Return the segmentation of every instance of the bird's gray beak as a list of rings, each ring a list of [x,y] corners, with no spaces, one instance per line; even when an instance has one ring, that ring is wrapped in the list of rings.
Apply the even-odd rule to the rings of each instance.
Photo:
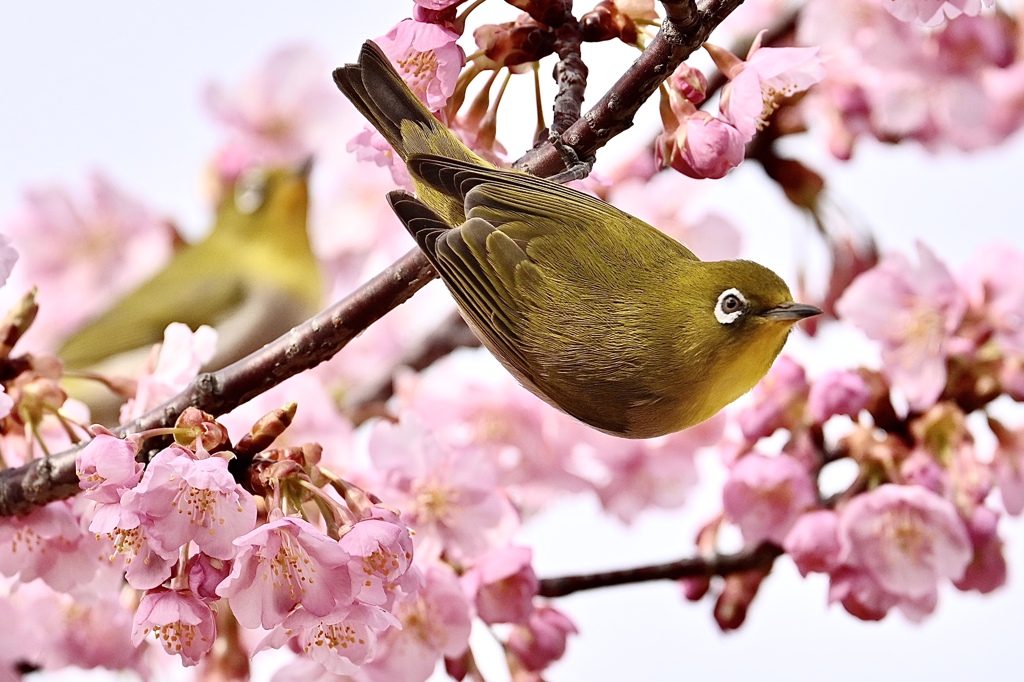
[[[815,306],[811,305],[792,302],[786,302],[763,312],[760,316],[777,321],[797,321],[822,314],[822,310]]]

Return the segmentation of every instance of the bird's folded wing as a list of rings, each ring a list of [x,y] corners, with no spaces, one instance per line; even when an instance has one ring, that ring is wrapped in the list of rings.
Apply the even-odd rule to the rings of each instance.
[[[497,353],[522,372],[527,372],[529,365],[521,352],[523,344],[518,332],[522,313],[517,302],[515,287],[517,270],[533,267],[523,250],[506,236],[482,219],[471,219],[459,227],[450,228],[423,203],[406,192],[391,192],[388,197],[392,207],[446,283],[473,327],[484,336],[483,340]]]

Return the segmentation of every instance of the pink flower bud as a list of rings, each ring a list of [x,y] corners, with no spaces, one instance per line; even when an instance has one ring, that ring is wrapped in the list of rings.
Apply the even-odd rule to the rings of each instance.
[[[577,634],[577,628],[568,617],[550,606],[541,606],[534,611],[526,625],[517,626],[510,635],[507,646],[509,650],[528,671],[539,671],[545,669],[553,662],[561,658],[565,651],[568,634]]]

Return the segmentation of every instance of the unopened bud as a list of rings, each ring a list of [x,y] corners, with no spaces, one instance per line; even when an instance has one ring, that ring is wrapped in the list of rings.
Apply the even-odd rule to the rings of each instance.
[[[699,69],[693,68],[685,63],[681,63],[667,80],[668,87],[693,104],[698,105],[705,101],[708,86],[707,79]]]
[[[537,61],[553,52],[555,35],[549,27],[536,23],[528,17],[515,21],[481,26],[474,33],[474,39],[487,58],[494,63],[493,68],[507,67]]]
[[[750,605],[756,596],[761,583],[768,573],[763,568],[745,572],[732,574],[725,577],[725,586],[716,603],[714,614],[716,622],[723,631],[737,630],[744,622]]]
[[[177,420],[175,426],[175,442],[184,446],[198,449],[199,446],[206,451],[211,453],[230,448],[230,440],[227,428],[217,422],[212,415],[192,406],[185,409]]]
[[[36,317],[39,307],[36,301],[36,289],[33,288],[22,297],[11,309],[0,324],[0,359],[8,358],[14,346],[29,328]]]
[[[251,457],[269,447],[293,421],[297,408],[297,403],[291,403],[272,411],[263,416],[254,424],[249,433],[242,437],[235,447],[236,454],[242,458]]]
[[[684,578],[679,580],[684,596],[687,600],[695,602],[700,600],[706,595],[710,588],[711,584],[711,578],[704,576]]]

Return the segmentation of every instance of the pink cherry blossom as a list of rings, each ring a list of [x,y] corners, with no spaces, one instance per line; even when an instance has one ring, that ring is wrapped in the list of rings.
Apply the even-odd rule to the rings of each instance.
[[[526,625],[517,626],[510,635],[507,646],[509,650],[523,666],[527,670],[537,672],[545,669],[564,655],[569,634],[578,634],[576,626],[567,616],[553,607],[545,605],[537,608],[530,617]]]
[[[378,491],[386,502],[396,504],[403,512],[403,517],[415,532],[416,554],[424,561],[444,555],[461,560],[467,560],[479,555],[499,537],[506,535],[512,528],[508,525],[513,514],[509,503],[497,486],[496,469],[475,450],[446,448],[421,425],[412,421],[395,425],[381,420],[375,424],[370,436],[369,453],[374,466],[383,473],[389,493]]]
[[[380,167],[387,168],[391,174],[392,179],[398,186],[409,190],[413,189],[412,180],[404,161],[394,150],[383,136],[377,131],[369,126],[365,126],[363,130],[347,142],[346,150],[355,154],[357,160],[370,162]]]
[[[471,626],[471,608],[456,577],[449,567],[441,565],[428,565],[424,570],[425,583],[415,599],[400,603],[396,614],[401,622],[401,629],[390,628],[379,637],[376,657],[363,666],[363,673],[370,682],[422,682],[430,676],[441,657],[456,658],[466,653]]]
[[[692,178],[721,178],[741,163],[744,157],[746,140],[740,131],[728,122],[696,109],[689,105],[689,109],[680,106],[678,114],[678,123],[658,137],[655,150],[658,164],[662,167],[670,167]]]
[[[160,589],[145,593],[137,608],[132,634],[132,643],[138,647],[147,635],[152,633],[167,653],[179,655],[184,666],[195,666],[213,647],[217,631],[214,613],[210,606],[199,600],[189,592]]]
[[[230,182],[242,169],[256,165],[296,165],[321,148],[330,125],[337,120],[342,110],[341,100],[325,74],[329,74],[330,66],[325,57],[307,46],[294,45],[281,48],[271,54],[247,79],[230,89],[218,84],[208,85],[204,97],[204,103],[213,117],[229,131],[230,137],[218,161],[221,178]]]
[[[935,456],[923,448],[917,447],[900,464],[900,483],[908,485],[916,485],[922,487],[942,496],[951,491],[952,485],[949,471],[937,462]]]
[[[441,10],[460,5],[468,0],[412,0],[419,6],[431,10]]]
[[[783,547],[804,577],[811,572],[829,573],[838,568],[840,547],[837,534],[838,520],[836,513],[830,510],[815,510],[801,515],[792,526],[783,542]]]
[[[118,598],[116,591],[77,597],[53,589],[41,581],[26,583],[0,584],[0,679],[21,680],[25,664],[51,673],[73,666],[77,669],[133,670],[143,679],[149,674],[145,661],[146,647],[135,648],[131,641],[132,614]],[[4,677],[3,666],[14,662],[22,667],[22,673],[9,678]]]
[[[468,597],[474,601],[478,616],[486,623],[514,623],[525,624],[534,609],[533,600],[539,590],[539,581],[531,565],[532,551],[529,547],[508,546],[490,551],[470,567],[462,577],[462,583]]]
[[[744,456],[733,465],[723,490],[723,507],[730,519],[739,526],[745,540],[749,543],[758,543],[767,539],[781,545],[790,529],[803,512],[817,503],[817,491],[805,467],[792,457],[785,455],[773,457],[752,453]]]
[[[873,269],[857,277],[837,303],[836,307],[842,319],[860,327],[871,338],[882,342],[882,357],[886,376],[905,393],[911,408],[918,410],[928,409],[941,394],[946,384],[946,348],[948,340],[960,323],[966,310],[966,298],[943,263],[920,241],[917,247],[920,264],[915,267],[901,254],[892,254],[886,257]]]
[[[432,434],[441,442],[457,451],[468,449],[478,452],[476,467],[493,466],[494,473],[486,474],[511,492],[520,506],[532,509],[550,499],[551,495],[569,490],[584,490],[590,486],[573,469],[570,439],[561,440],[565,428],[576,434],[581,430],[572,419],[555,410],[526,390],[483,349],[464,349],[451,354],[422,373],[400,372],[395,379],[397,413],[414,415],[420,423],[430,425]]]
[[[371,508],[369,517],[355,523],[350,530],[341,537],[339,544],[351,557],[349,568],[356,599],[363,603],[378,606],[391,611],[396,600],[407,598],[419,588],[422,579],[419,570],[412,566],[413,544],[408,528],[394,512],[379,506]]]
[[[300,607],[294,611],[256,647],[256,652],[271,648],[280,648],[289,642],[333,675],[358,676],[361,666],[375,656],[378,634],[399,624],[395,617],[379,608],[355,603],[349,608],[338,610],[324,617],[317,617]]]
[[[1024,429],[1012,430],[993,420],[990,424],[997,438],[997,446],[993,456],[993,471],[997,480],[1003,506],[1011,516],[1019,516],[1024,510]]]
[[[238,549],[231,573],[216,589],[218,595],[229,599],[232,611],[243,626],[271,629],[283,622],[290,612],[299,605],[315,616],[327,616],[338,608],[347,609],[352,602],[353,591],[348,566],[350,557],[338,542],[326,536],[306,521],[293,517],[282,517],[258,527],[233,542]]]
[[[143,476],[143,465],[134,459],[138,453],[138,443],[101,433],[86,445],[78,454],[76,460],[76,473],[85,498],[108,504],[118,504],[124,490],[134,487]]]
[[[847,567],[842,567],[831,575],[829,594],[829,603],[839,602],[852,615],[863,620],[876,621],[885,617],[890,609],[899,608],[911,621],[918,622],[934,611],[937,605],[938,593],[934,586],[918,596],[898,595],[885,590],[868,571]]]
[[[752,403],[741,411],[736,417],[745,438],[752,442],[771,435],[779,428],[792,428],[800,424],[809,389],[804,369],[797,362],[787,355],[782,355],[776,361],[765,377],[755,388],[752,393]]]
[[[103,550],[101,543],[88,533],[83,534],[79,520],[70,501],[58,501],[34,509],[24,516],[0,518],[0,574],[17,577],[23,584],[39,578],[56,590],[70,591],[76,586],[90,584],[101,565]]]
[[[729,81],[723,88],[720,105],[723,119],[731,124],[749,141],[757,131],[766,127],[769,118],[784,100],[806,90],[824,78],[825,70],[817,48],[788,47],[780,48],[762,48],[760,43],[766,31],[762,31],[755,39],[743,62],[726,50],[708,43],[705,47]]]
[[[902,21],[909,22],[914,22],[927,26],[937,26],[947,19],[952,19],[964,14],[968,16],[977,16],[983,8],[992,6],[995,0],[882,0],[882,6],[894,16]]]
[[[122,507],[145,518],[150,536],[156,539],[168,550],[176,550],[193,540],[205,554],[220,559],[231,559],[235,554],[234,540],[254,528],[256,517],[255,502],[251,495],[240,487],[228,471],[228,461],[217,456],[196,460],[186,449],[175,445],[160,452],[152,460],[139,484],[122,496]]]
[[[991,244],[981,249],[968,265],[962,277],[970,299],[972,313],[981,317],[985,326],[978,334],[990,334],[995,342],[1005,350],[1020,355],[1024,355],[1024,253],[1008,244]]]
[[[411,89],[430,110],[437,111],[443,108],[454,91],[457,78],[465,62],[465,55],[456,42],[458,35],[437,24],[419,22],[407,19],[398,23],[387,34],[374,40],[394,64]]]
[[[136,395],[121,407],[120,416],[121,424],[132,420],[159,406],[182,391],[198,374],[200,368],[212,359],[216,350],[217,332],[209,326],[202,325],[194,332],[185,324],[174,322],[164,330],[164,339],[155,358],[151,355],[146,370],[138,377]]]
[[[866,407],[871,397],[870,387],[860,373],[849,370],[830,370],[812,382],[807,398],[807,410],[810,417],[818,424],[822,424],[834,415],[850,416],[855,419],[862,409]]]
[[[854,3],[843,0],[811,0],[799,14],[797,38],[804,45],[819,45],[827,57],[828,78],[804,101],[829,128],[833,154],[848,159],[855,139],[865,133],[890,143],[913,138],[933,148],[947,143],[966,150],[997,144],[1024,123],[1017,103],[1024,88],[1023,71],[1014,59],[1014,30],[997,15],[960,18],[929,32],[897,19],[882,6],[892,0],[864,0]],[[939,8],[943,2],[931,0],[932,7]]]
[[[26,338],[26,343],[44,348],[55,348],[59,341],[161,267],[170,255],[173,231],[165,221],[137,199],[129,195],[102,174],[89,176],[86,192],[76,196],[64,188],[55,186],[26,189],[23,204],[0,230],[9,237],[21,256],[6,288],[9,294],[19,296],[33,286],[38,286],[39,312]]]
[[[189,588],[196,597],[207,602],[219,601],[220,597],[216,592],[216,588],[231,574],[231,562],[210,557],[202,552],[198,552],[189,557],[184,570],[187,577]]]
[[[845,564],[863,570],[884,590],[895,595],[916,599],[930,595],[941,578],[957,580],[962,577],[972,555],[971,544],[965,525],[950,502],[921,487],[885,484],[869,492],[859,495],[840,511],[839,524],[840,559]]]
[[[641,511],[651,508],[676,508],[684,504],[697,480],[696,457],[700,448],[716,444],[720,441],[725,427],[725,416],[717,416],[692,428],[663,437],[641,440],[623,439],[604,434],[567,417],[557,419],[558,429],[552,431],[548,439],[552,450],[568,452],[574,469],[584,471],[605,509],[626,522],[633,521]]]
[[[112,544],[111,562],[120,556],[125,570],[125,578],[129,585],[138,590],[152,589],[164,583],[171,575],[173,566],[178,562],[179,547],[169,548],[151,535],[149,519],[118,504],[101,504],[94,507],[88,529],[100,536],[105,536]]]
[[[973,557],[962,578],[953,582],[959,590],[976,590],[983,594],[988,594],[1006,583],[1008,570],[1003,550],[1003,543],[997,534],[998,513],[984,506],[977,506],[967,526],[973,548]]]
[[[49,670],[56,670],[73,666],[77,668],[105,668],[109,670],[135,670],[143,679],[148,671],[145,661],[146,647],[133,645],[131,637],[133,615],[117,596],[116,592],[112,592],[86,600],[71,598],[64,594],[54,594],[52,600],[57,610],[55,621],[45,622],[46,633],[41,657],[43,667]],[[25,623],[41,617],[40,608],[48,608],[37,603],[31,611],[26,611],[20,622]]]

